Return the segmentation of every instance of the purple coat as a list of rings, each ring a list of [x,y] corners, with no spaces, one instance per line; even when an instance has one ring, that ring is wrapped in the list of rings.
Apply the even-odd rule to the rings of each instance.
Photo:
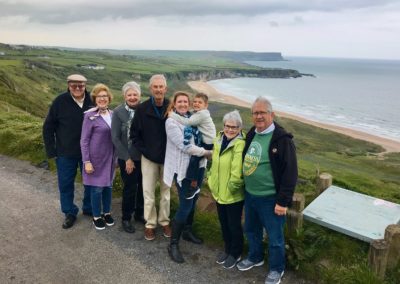
[[[96,111],[89,111],[84,114],[84,118],[82,128],[81,138],[80,142],[83,162],[90,161],[94,169],[94,173],[88,174],[83,170],[82,172],[83,184],[87,185],[103,187],[112,185],[115,167],[115,161],[114,148],[111,136],[111,129],[101,115]],[[111,110],[110,113],[112,115]]]

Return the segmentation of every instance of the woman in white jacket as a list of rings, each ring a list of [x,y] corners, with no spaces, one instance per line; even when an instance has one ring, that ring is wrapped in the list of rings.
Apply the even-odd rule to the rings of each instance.
[[[163,179],[166,185],[171,186],[175,180],[179,197],[179,207],[175,215],[172,225],[172,234],[170,243],[168,247],[168,251],[170,256],[173,261],[180,263],[185,262],[179,250],[179,241],[183,230],[189,218],[193,219],[194,210],[198,195],[191,199],[185,199],[185,192],[190,185],[190,180],[185,177],[191,155],[200,156],[208,156],[212,153],[204,148],[196,146],[194,142],[195,134],[191,137],[189,145],[184,144],[184,130],[185,126],[172,118],[166,119],[166,130],[167,138],[166,155],[164,165],[164,170]],[[176,92],[166,113],[168,114],[171,110],[180,115],[185,116],[190,116],[189,108],[190,106],[190,97],[188,93],[184,92]],[[206,164],[206,159],[203,159],[200,164],[202,174],[199,175],[198,184],[201,186],[202,181]]]

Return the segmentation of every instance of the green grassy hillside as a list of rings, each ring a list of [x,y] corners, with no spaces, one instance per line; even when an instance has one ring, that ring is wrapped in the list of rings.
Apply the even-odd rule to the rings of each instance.
[[[0,56],[0,153],[31,161],[36,164],[46,159],[41,136],[41,127],[49,105],[56,95],[66,90],[66,77],[72,73],[81,73],[88,78],[89,90],[97,81],[111,86],[115,99],[112,106],[119,104],[122,100],[120,89],[125,82],[133,79],[141,84],[145,96],[148,95],[147,84],[149,77],[155,73],[164,73],[168,75],[169,95],[178,90],[189,90],[186,81],[188,74],[195,72],[215,72],[215,70],[255,70],[260,68],[244,65],[225,58],[214,57],[209,60],[204,60],[204,55],[196,56],[195,51],[185,56],[178,52],[167,58],[145,54],[113,54],[106,52],[51,49],[23,47],[12,47],[0,44],[0,51],[6,54]],[[296,191],[305,193],[307,204],[314,199],[315,177],[316,171],[332,173],[335,184],[356,191],[395,202],[400,204],[400,153],[377,155],[383,150],[380,146],[314,127],[289,119],[277,118],[278,122],[295,135],[296,146],[298,151],[300,183]],[[288,253],[290,267],[299,271],[304,277],[327,283],[380,283],[370,272],[366,264],[368,244],[306,222],[303,230],[295,236],[288,239],[289,248]],[[197,213],[196,229],[206,240],[208,244],[220,245],[221,241],[218,221],[214,213]],[[247,130],[251,125],[250,110],[217,103],[210,103],[210,110],[218,129],[222,129],[222,116],[235,108],[240,110]],[[400,267],[387,275],[386,283],[395,283],[400,277]],[[106,67],[102,70],[94,70],[81,67],[90,64]],[[117,180],[115,187],[117,194],[121,183]]]

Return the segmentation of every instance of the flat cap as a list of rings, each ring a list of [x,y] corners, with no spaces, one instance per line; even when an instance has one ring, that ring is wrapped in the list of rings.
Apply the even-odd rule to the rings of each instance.
[[[67,78],[68,83],[69,82],[72,81],[83,82],[87,82],[87,80],[83,75],[77,74],[71,74],[73,75],[69,75]]]

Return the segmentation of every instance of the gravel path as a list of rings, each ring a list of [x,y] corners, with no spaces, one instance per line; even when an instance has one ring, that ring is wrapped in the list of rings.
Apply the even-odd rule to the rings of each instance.
[[[0,155],[0,234],[1,238],[0,255],[0,283],[199,283],[263,283],[266,271],[266,266],[255,268],[246,272],[240,272],[236,269],[225,270],[214,262],[218,251],[204,246],[197,246],[184,241],[181,242],[181,250],[186,260],[184,264],[175,264],[170,260],[166,249],[168,242],[158,230],[156,240],[151,242],[143,240],[143,226],[136,224],[137,231],[133,234],[123,233],[120,223],[120,199],[113,199],[113,215],[116,220],[116,225],[103,231],[96,231],[91,223],[91,219],[80,214],[76,223],[71,229],[65,230],[60,227],[64,216],[60,213],[56,178],[53,173],[33,166],[26,162]],[[293,273],[287,272],[282,283],[306,283],[297,279]],[[82,185],[77,185],[77,201],[81,200]]]

